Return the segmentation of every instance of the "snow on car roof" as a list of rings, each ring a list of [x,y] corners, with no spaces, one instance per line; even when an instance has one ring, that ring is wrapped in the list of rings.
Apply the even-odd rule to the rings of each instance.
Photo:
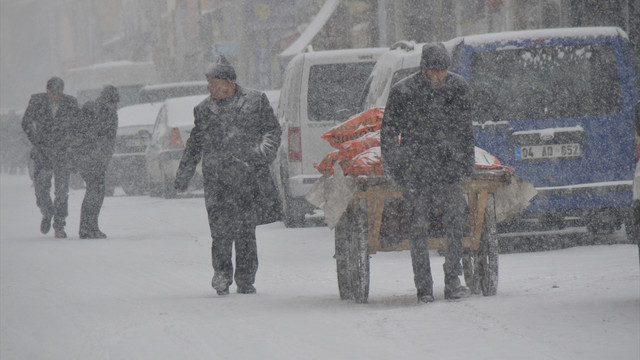
[[[159,110],[162,106],[162,103],[158,102],[159,103],[151,103],[137,104],[123,107],[118,110],[118,123],[119,127],[154,125]]]
[[[494,42],[506,42],[526,40],[541,38],[574,37],[575,38],[586,38],[602,36],[616,36],[621,35],[626,38],[627,34],[621,29],[617,27],[583,27],[581,28],[558,28],[530,30],[504,32],[462,36],[449,41],[455,42],[456,39],[460,40],[464,38],[464,43],[468,45],[476,45]]]

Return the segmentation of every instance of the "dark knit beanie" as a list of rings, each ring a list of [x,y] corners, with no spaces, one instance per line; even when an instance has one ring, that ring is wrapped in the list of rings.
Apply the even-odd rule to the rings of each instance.
[[[233,67],[224,56],[220,55],[216,62],[211,65],[208,69],[205,74],[206,77],[214,78],[223,80],[227,80],[236,81],[236,73]]]
[[[433,70],[444,70],[449,68],[450,62],[450,58],[443,44],[439,43],[428,43],[423,45],[421,57],[420,67],[422,71]]]
[[[63,93],[64,87],[64,82],[61,78],[57,77],[54,76],[47,81],[46,89],[52,93],[56,94],[60,94]]]
[[[117,88],[111,85],[106,85],[102,90],[100,96],[104,101],[108,103],[119,102],[119,94]]]

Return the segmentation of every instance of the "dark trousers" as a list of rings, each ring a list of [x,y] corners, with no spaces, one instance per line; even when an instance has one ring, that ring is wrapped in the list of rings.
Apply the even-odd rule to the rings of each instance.
[[[255,225],[230,220],[224,222],[219,219],[212,220],[210,217],[210,226],[212,238],[212,264],[218,284],[226,282],[227,286],[231,284],[234,278],[238,286],[245,286],[254,284],[258,265],[258,259],[255,229]],[[235,274],[232,259],[232,248],[235,243],[235,263],[236,265]]]
[[[462,239],[464,232],[465,216],[465,200],[461,183],[433,185],[427,189],[404,190],[403,196],[405,207],[405,219],[408,226],[408,237],[410,242],[412,263],[414,274],[414,282],[418,292],[418,296],[433,295],[433,282],[430,265],[428,239],[433,235],[430,226],[430,219],[436,214],[442,214],[442,224],[446,240],[446,244],[444,270],[445,276],[458,276],[462,274],[462,267],[460,262],[463,250]]]
[[[80,167],[78,170],[80,175],[84,181],[86,186],[86,190],[81,209],[80,232],[87,232],[99,230],[98,221],[99,214],[104,201],[105,193],[105,183],[106,167],[95,165],[93,168],[89,167]]]
[[[240,176],[221,178],[205,174],[204,181],[205,201],[212,240],[212,264],[214,271],[214,278],[211,284],[218,290],[228,287],[234,278],[238,286],[244,286],[253,285],[258,267],[258,259],[256,239],[256,222],[255,211],[253,203],[255,198],[252,188],[243,181],[246,177]],[[232,259],[232,249],[235,243],[235,274]]]
[[[59,230],[64,229],[66,222],[66,218],[68,215],[68,198],[70,170],[63,164],[55,165],[45,162],[35,160],[33,171],[33,178],[35,190],[36,202],[43,216],[53,216],[54,221],[53,225],[54,229]],[[52,178],[54,181],[54,200],[51,199],[51,194]]]

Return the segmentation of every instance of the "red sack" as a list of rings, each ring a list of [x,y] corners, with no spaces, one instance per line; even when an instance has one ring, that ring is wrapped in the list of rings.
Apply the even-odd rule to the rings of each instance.
[[[334,166],[337,161],[343,161],[347,160],[340,152],[339,150],[335,150],[326,155],[324,159],[319,163],[314,163],[314,167],[324,176],[328,177],[333,175],[333,170]]]
[[[348,141],[343,143],[339,144],[339,149],[346,159],[351,159],[357,155],[372,147],[381,146],[380,139],[380,130],[375,131],[367,134],[357,139]]]
[[[321,136],[324,139],[334,148],[338,148],[340,144],[363,136],[369,133],[380,129],[384,112],[384,108],[380,107],[381,108],[373,108],[352,116],[347,120],[331,129]]]
[[[353,159],[346,162],[343,167],[345,175],[357,176],[364,175],[375,175],[380,176],[384,175],[383,171],[381,157],[381,146],[376,146],[368,149],[354,157]]]

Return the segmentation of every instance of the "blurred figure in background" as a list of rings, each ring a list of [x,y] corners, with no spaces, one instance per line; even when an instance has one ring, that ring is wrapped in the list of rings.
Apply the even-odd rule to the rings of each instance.
[[[75,134],[73,145],[73,165],[86,184],[86,190],[81,209],[81,218],[79,230],[80,239],[92,239],[107,238],[105,234],[99,229],[98,219],[105,195],[105,178],[108,165],[114,152],[114,147],[118,124],[118,116],[117,112],[119,100],[118,90],[114,86],[108,85],[103,88],[99,97],[94,101],[87,102],[82,109],[83,116],[79,117],[74,130]]]
[[[44,235],[50,231],[52,218],[56,238],[66,238],[67,234],[64,229],[68,212],[68,197],[70,169],[69,164],[69,149],[72,136],[72,126],[80,115],[80,111],[76,98],[63,93],[64,87],[64,81],[58,77],[53,77],[47,81],[46,92],[32,95],[22,121],[22,127],[32,145],[31,157],[35,163],[33,172],[36,202],[42,214],[41,231]],[[50,192],[52,177],[55,181],[54,200],[52,201]]]

